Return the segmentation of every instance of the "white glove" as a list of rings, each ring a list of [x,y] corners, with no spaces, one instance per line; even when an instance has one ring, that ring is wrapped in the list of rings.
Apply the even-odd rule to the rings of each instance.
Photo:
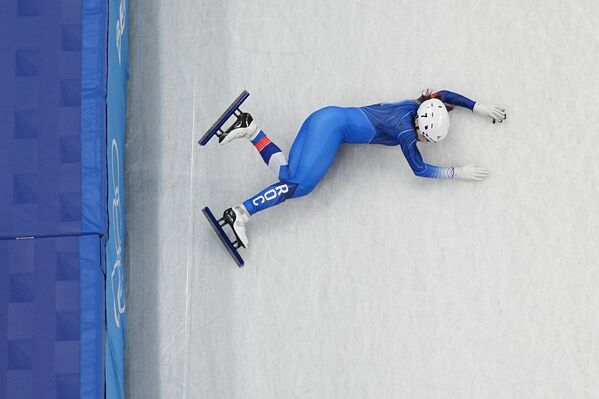
[[[507,117],[505,109],[498,106],[476,103],[474,106],[473,111],[478,114],[491,118],[493,123],[502,123]]]
[[[475,164],[469,164],[459,167],[454,167],[454,178],[459,179],[466,180],[470,180],[481,181],[488,176],[488,170],[479,166]]]

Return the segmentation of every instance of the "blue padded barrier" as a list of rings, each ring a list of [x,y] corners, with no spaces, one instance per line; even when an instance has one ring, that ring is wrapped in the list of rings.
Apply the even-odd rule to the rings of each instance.
[[[81,137],[81,231],[86,232],[94,232],[105,234],[107,230],[107,205],[106,201],[107,193],[106,143],[107,47],[107,3],[103,0],[83,0],[82,5],[82,38],[81,45],[82,49],[81,66]]]
[[[124,398],[124,355],[126,335],[125,331],[126,325],[124,279],[124,262],[125,210],[123,159],[124,159],[127,79],[128,73],[127,9],[125,0],[109,0],[108,57],[108,105],[107,156],[108,178],[109,230],[106,245],[106,299],[107,321],[106,384],[107,396],[111,398]]]
[[[103,284],[103,274],[98,267],[101,253],[101,242],[97,235],[0,241],[0,292],[2,296],[0,310],[0,332],[6,339],[5,344],[0,347],[0,364],[0,397],[15,399],[47,398],[65,399],[85,397],[101,398],[103,391],[102,361],[103,355],[103,331],[104,309],[102,298]]]
[[[0,398],[122,398],[124,394],[124,349],[125,339],[124,276],[122,258],[124,230],[124,187],[122,171],[126,100],[127,59],[126,0],[5,0],[0,3],[0,338]],[[108,175],[110,161],[111,170],[119,170],[118,180]],[[118,311],[118,324],[113,317],[115,306]],[[113,151],[112,140],[117,142],[118,152]],[[121,27],[117,36],[117,21]]]
[[[105,229],[106,210],[104,186],[105,161],[98,150],[105,140],[105,123],[100,119],[104,109],[96,111],[97,119],[83,125],[88,128],[82,131],[81,76],[82,11],[81,0],[42,1],[38,0],[7,0],[0,3],[0,24],[2,31],[0,50],[1,65],[0,118],[0,218],[0,237],[62,235],[85,233],[103,233]],[[105,44],[96,48],[95,60],[93,82],[99,88],[96,95],[99,100],[96,104],[105,108],[103,92],[105,69],[101,61],[105,56]],[[95,41],[105,40],[105,22],[93,31]]]

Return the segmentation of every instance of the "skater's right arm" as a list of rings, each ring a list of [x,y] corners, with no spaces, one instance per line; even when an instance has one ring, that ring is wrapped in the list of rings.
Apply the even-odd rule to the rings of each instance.
[[[414,174],[419,177],[428,178],[454,178],[454,167],[441,167],[425,163],[416,145],[416,138],[406,143],[400,143],[403,153]]]
[[[416,144],[416,139],[400,142],[402,151],[414,174],[419,177],[428,178],[439,178],[450,179],[471,180],[480,181],[488,176],[488,170],[477,165],[471,164],[458,167],[442,167],[430,164],[424,162]]]

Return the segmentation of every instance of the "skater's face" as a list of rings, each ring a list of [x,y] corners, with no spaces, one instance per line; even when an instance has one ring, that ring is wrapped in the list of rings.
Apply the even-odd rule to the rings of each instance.
[[[415,119],[415,124],[417,136],[417,140],[420,142],[426,143],[430,143],[429,142],[421,132],[419,126],[419,119],[417,115]]]

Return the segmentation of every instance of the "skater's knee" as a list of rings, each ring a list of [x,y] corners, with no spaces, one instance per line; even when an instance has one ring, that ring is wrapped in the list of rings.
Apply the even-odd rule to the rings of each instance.
[[[301,183],[297,185],[297,188],[294,193],[293,198],[296,198],[301,197],[307,195],[313,191],[315,187],[315,185],[309,184],[301,184]]]
[[[298,187],[299,186],[295,183],[283,180],[278,183],[274,185],[267,191],[263,195],[266,200],[272,200],[277,199],[277,202],[282,202],[289,198],[293,198],[294,194]]]
[[[308,179],[295,176],[284,181],[290,186],[289,192],[291,198],[296,198],[304,196],[312,192],[318,183],[310,180],[312,179]]]

